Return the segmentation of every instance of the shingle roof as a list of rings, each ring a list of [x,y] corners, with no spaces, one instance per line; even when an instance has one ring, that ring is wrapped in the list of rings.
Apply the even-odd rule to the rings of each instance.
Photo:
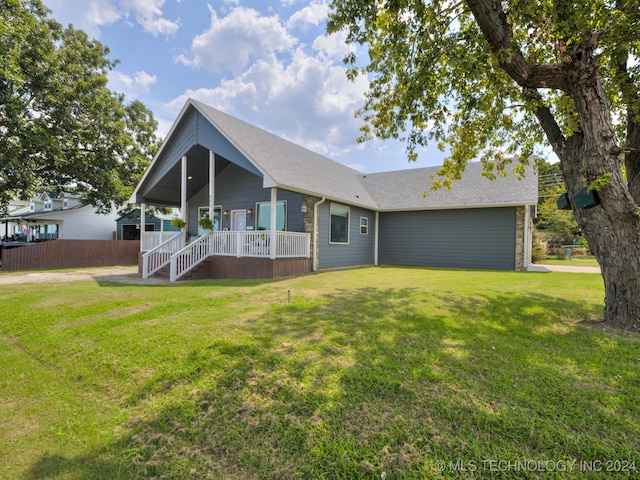
[[[525,177],[521,181],[513,174],[491,180],[482,176],[482,163],[472,162],[467,165],[460,181],[454,181],[450,190],[445,188],[434,190],[429,189],[433,183],[430,176],[437,173],[440,167],[421,168],[362,175],[362,182],[377,202],[381,210],[418,210],[468,207],[536,204],[538,200],[538,190],[537,173],[535,167],[527,167]]]
[[[312,194],[371,208],[377,207],[370,194],[359,180],[360,172],[268,132],[197,101],[191,100],[201,113],[230,141],[265,174],[269,176],[277,186],[289,190]]]

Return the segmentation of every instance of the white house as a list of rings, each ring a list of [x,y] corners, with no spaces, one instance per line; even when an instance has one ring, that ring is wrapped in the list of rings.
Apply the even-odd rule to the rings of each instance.
[[[83,203],[81,198],[78,194],[62,192],[42,192],[31,198],[29,202],[15,203],[15,207],[9,211],[9,215],[1,219],[4,226],[1,234],[6,241],[10,239],[32,241],[39,241],[55,239],[98,240],[109,240],[114,238],[115,222],[118,216],[115,210],[105,215],[97,213],[96,209],[90,205]]]

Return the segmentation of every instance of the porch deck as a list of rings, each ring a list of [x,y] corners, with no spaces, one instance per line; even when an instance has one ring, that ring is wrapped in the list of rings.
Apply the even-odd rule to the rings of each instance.
[[[310,234],[294,232],[278,231],[273,239],[270,231],[215,231],[199,237],[187,245],[185,232],[170,234],[155,232],[148,232],[143,235],[141,241],[141,249],[149,248],[142,252],[140,270],[143,278],[147,278],[165,267],[170,265],[170,281],[176,281],[199,266],[198,278],[274,278],[280,276],[289,276],[305,273],[311,270],[310,252]]]

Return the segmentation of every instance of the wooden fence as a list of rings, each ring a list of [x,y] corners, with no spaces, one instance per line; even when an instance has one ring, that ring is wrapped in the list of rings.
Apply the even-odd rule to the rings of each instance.
[[[7,249],[0,250],[1,270],[15,270],[48,269],[65,268],[113,266],[120,265],[137,265],[140,246],[140,242],[133,240],[53,240],[26,246]]]

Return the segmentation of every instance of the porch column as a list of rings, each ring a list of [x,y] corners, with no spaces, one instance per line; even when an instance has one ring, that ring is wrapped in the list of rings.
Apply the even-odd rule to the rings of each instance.
[[[272,186],[271,191],[271,195],[270,226],[270,239],[271,237],[270,246],[270,258],[275,260],[276,256],[276,236],[277,202],[277,188]]]
[[[187,219],[187,157],[186,155],[182,157],[181,164],[181,206],[182,218],[186,223]],[[185,227],[188,232],[188,225]]]
[[[215,209],[214,211],[215,203],[215,153],[209,149],[209,217],[212,223],[212,227],[214,226],[215,214]],[[209,244],[210,254],[214,252],[214,238],[213,233],[210,236]]]
[[[140,207],[140,243],[141,251],[145,251],[143,249],[144,241],[143,237],[144,237],[146,230],[146,204],[141,202]]]
[[[209,151],[209,216],[213,223],[214,220],[215,194],[215,154],[213,151]]]

